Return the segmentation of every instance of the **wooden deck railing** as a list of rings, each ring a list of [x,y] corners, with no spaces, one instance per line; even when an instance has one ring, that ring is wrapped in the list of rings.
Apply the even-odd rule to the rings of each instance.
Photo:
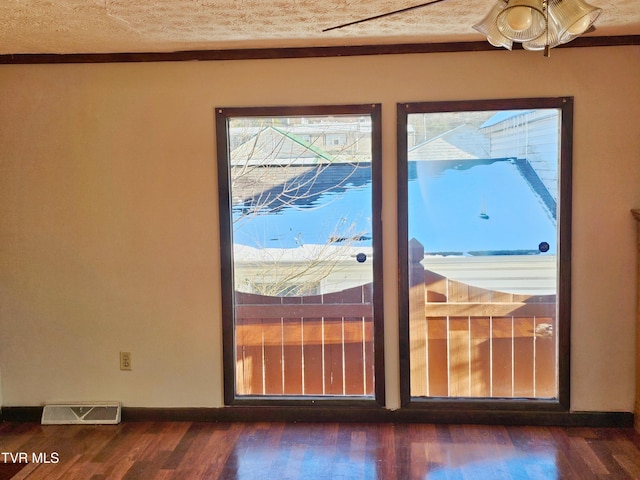
[[[417,260],[410,267],[410,309],[409,324],[410,334],[411,396],[462,397],[530,397],[547,398],[556,396],[556,296],[515,295],[473,287],[447,278],[425,269]],[[374,391],[373,322],[372,288],[370,284],[335,293],[303,297],[272,297],[236,292],[236,387],[238,395],[345,395],[372,396]]]
[[[238,395],[347,395],[372,396],[374,391],[373,359],[373,305],[371,299],[371,284],[324,295],[297,297],[270,297],[236,292],[236,387]]]

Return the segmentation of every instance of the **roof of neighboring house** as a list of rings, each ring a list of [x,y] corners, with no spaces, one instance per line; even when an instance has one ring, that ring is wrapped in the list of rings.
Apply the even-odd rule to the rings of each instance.
[[[273,129],[289,139],[294,142],[300,145],[301,147],[306,148],[312,153],[316,154],[317,158],[321,158],[327,161],[332,161],[333,159],[332,155],[313,144],[305,141],[300,137],[294,133],[286,131],[276,127],[272,127]]]
[[[488,128],[506,122],[519,116],[527,116],[519,123],[526,122],[530,122],[558,115],[558,110],[552,108],[550,109],[539,109],[517,110],[511,110],[499,111],[483,123],[480,127],[480,129]]]
[[[543,117],[557,113],[553,110],[511,110],[496,112],[479,127],[463,124],[408,150],[409,172],[409,238],[416,237],[424,246],[426,253],[440,255],[464,255],[481,256],[490,255],[539,254],[547,243],[550,254],[556,251],[555,203],[533,168],[526,159],[494,158],[490,148],[491,134],[483,128],[509,122],[512,118],[520,117],[527,121]]]
[[[470,255],[536,253],[540,244],[548,243],[551,252],[555,251],[555,206],[544,200],[533,175],[517,159],[489,158],[489,137],[470,124],[463,124],[409,150],[409,201],[416,208],[410,208],[410,236],[420,238],[429,254],[459,254]],[[355,224],[359,244],[367,244],[370,239],[370,224],[360,221],[371,214],[370,165],[332,163],[303,166],[294,161],[295,168],[251,169],[248,174],[234,180],[234,215],[248,230],[246,236],[237,231],[236,241],[250,245],[260,236],[259,245],[289,248],[306,243],[323,244],[331,238],[348,237],[334,232],[336,220],[344,218],[347,225]],[[276,135],[293,146],[303,145],[292,135],[287,135],[275,128],[269,128],[269,135]],[[275,216],[249,215],[258,211],[264,214],[271,213]],[[419,206],[435,197],[437,202],[428,201],[429,208]],[[332,222],[328,230],[319,227]],[[352,209],[366,207],[365,212]]]
[[[464,124],[408,149],[408,160],[413,161],[426,159],[433,160],[475,160],[489,158],[489,138],[476,127],[468,124]]]
[[[535,254],[543,242],[548,243],[550,253],[556,251],[556,235],[555,220],[515,161],[504,160],[479,160],[464,162],[464,167],[459,168],[451,162],[435,162],[421,161],[415,162],[416,172],[409,178],[408,191],[409,213],[409,238],[414,237],[423,244],[426,253],[445,255],[472,255]],[[443,168],[433,168],[442,164]]]
[[[498,124],[516,116],[524,114],[533,110],[506,110],[498,112],[483,123],[480,128],[486,128]]]
[[[329,153],[305,141],[296,135],[272,126],[268,126],[261,129],[248,140],[232,150],[230,156],[232,165],[240,164],[245,165],[259,165],[267,163],[272,166],[280,160],[287,165],[294,163],[302,165],[326,162],[330,162],[334,159]]]

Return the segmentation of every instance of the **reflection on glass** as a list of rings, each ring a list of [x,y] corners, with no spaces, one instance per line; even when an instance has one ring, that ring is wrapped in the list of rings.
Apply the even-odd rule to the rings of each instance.
[[[458,397],[555,398],[557,394],[556,354],[557,216],[560,112],[556,109],[536,109],[408,114],[408,177],[407,194],[409,249],[411,397]]]

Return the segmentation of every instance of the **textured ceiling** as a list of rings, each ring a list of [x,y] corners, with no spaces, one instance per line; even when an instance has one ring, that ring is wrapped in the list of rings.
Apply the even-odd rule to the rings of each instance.
[[[483,40],[471,26],[482,19],[496,0],[449,0],[399,14],[327,32],[321,31],[330,27],[419,4],[426,0],[124,0],[1,0],[0,5],[0,54],[43,53],[169,52],[187,50],[215,50],[219,49],[387,44],[396,43],[465,41]],[[601,7],[604,11],[596,23],[597,31],[589,35],[640,35],[640,0],[589,0],[591,4]]]

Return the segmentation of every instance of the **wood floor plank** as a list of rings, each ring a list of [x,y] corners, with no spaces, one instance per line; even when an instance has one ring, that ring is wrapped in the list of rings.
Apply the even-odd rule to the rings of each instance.
[[[13,480],[152,480],[201,479],[246,480],[273,478],[294,480],[353,479],[398,480],[431,478],[438,479],[545,480],[640,479],[640,436],[633,429],[462,425],[338,423],[240,423],[190,422],[133,422],[112,426],[45,426],[15,423],[0,423],[0,452],[26,453],[30,461],[21,468],[5,466],[4,472],[12,472]],[[58,454],[58,463],[33,463],[32,456],[43,452]]]

